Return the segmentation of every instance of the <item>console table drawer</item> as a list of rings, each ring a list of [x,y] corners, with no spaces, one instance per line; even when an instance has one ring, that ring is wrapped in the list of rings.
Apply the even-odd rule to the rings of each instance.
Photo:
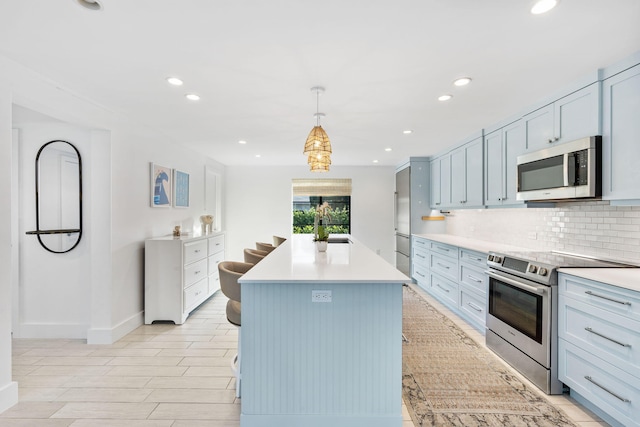
[[[207,259],[203,259],[189,265],[184,268],[184,278],[185,288],[192,284],[201,279],[205,278],[208,274],[207,263]]]
[[[196,261],[205,258],[207,255],[207,244],[206,240],[200,240],[198,241],[184,244],[184,252],[183,256],[185,265]]]
[[[204,277],[204,279],[192,285],[184,290],[184,309],[187,311],[194,307],[204,300],[207,295],[208,289],[208,279]]]
[[[224,252],[225,246],[225,242],[224,235],[217,235],[219,236],[215,236],[208,239],[208,254],[211,255],[216,254],[214,253]]]
[[[223,261],[224,261],[224,251],[216,253],[208,258],[208,262],[209,274],[218,274],[218,264]]]

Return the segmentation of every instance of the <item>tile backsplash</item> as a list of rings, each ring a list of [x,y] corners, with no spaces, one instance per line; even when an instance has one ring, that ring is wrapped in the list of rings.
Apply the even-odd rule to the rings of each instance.
[[[447,233],[487,241],[493,241],[536,250],[557,250],[579,254],[640,262],[640,206],[610,206],[608,201],[558,203],[554,208],[531,208],[460,210],[451,211],[445,220]]]

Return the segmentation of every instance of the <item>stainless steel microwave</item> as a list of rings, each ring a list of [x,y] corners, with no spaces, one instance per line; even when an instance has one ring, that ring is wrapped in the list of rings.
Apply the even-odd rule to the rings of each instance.
[[[592,136],[569,142],[560,144],[538,151],[517,156],[517,200],[529,201],[544,200],[561,200],[581,198],[593,198],[601,196],[601,136]]]

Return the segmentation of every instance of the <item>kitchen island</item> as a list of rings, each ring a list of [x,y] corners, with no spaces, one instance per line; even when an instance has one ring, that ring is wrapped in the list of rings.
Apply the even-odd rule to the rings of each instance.
[[[310,235],[294,235],[243,276],[240,281],[242,289],[241,366],[241,427],[360,427],[400,427],[402,423],[402,284],[410,281],[407,277],[355,239],[349,238],[349,243],[330,243],[326,252],[317,251]]]

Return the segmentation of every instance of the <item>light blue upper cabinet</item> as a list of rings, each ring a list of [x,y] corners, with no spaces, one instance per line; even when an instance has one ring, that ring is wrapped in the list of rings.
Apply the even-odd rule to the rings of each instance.
[[[485,137],[485,205],[490,206],[498,206],[520,204],[524,203],[516,199],[517,184],[516,179],[516,157],[526,151],[524,129],[522,120],[518,120],[501,128],[489,133]]]
[[[451,153],[451,207],[479,207],[483,206],[484,197],[483,190],[483,137],[480,136],[463,145]]]
[[[600,82],[595,82],[552,103],[523,116],[523,121],[525,128],[526,147],[527,151],[534,151],[545,148],[550,144],[567,142],[584,137],[601,134],[601,122],[600,118],[601,92]]]
[[[633,204],[640,204],[640,169],[637,164],[640,157],[640,64],[604,80],[603,85],[603,157],[602,161],[603,171],[603,199],[612,200],[629,200]]]
[[[431,207],[434,209],[440,209],[452,207],[451,198],[451,157],[450,153],[448,153],[432,160],[430,164],[431,174]]]

